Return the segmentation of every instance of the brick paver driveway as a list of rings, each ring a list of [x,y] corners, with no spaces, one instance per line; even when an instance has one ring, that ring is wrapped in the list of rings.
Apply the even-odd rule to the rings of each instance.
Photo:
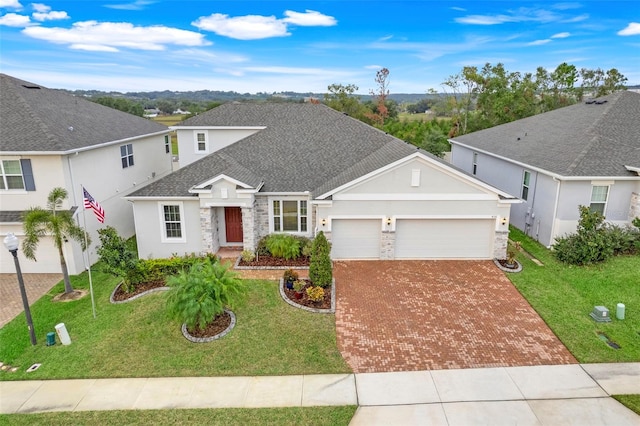
[[[343,356],[355,372],[413,371],[420,370],[578,363],[505,276],[491,261],[339,261],[334,263],[337,295],[336,321],[338,345]]]
[[[0,328],[24,311],[16,273],[2,273],[0,276]],[[30,305],[34,303],[62,279],[62,274],[53,273],[51,274],[28,274],[23,274],[23,278],[28,300]],[[34,329],[35,327],[35,318],[34,320]]]

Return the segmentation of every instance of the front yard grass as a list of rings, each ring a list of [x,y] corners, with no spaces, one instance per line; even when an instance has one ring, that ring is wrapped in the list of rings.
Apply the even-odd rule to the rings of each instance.
[[[12,426],[42,424],[52,426],[108,424],[127,425],[236,425],[294,425],[333,426],[348,425],[356,410],[356,406],[344,406],[342,407],[305,407],[281,408],[238,409],[234,408],[220,409],[196,409],[101,411],[75,412],[59,412],[28,414],[0,415],[0,424],[11,424]]]
[[[620,256],[614,257],[601,264],[586,266],[574,266],[561,263],[555,259],[551,252],[513,227],[509,237],[515,241],[520,241],[524,249],[542,262],[545,266],[538,266],[522,253],[518,254],[518,261],[523,264],[523,272],[507,275],[518,289],[580,363],[633,362],[640,362],[640,256]],[[607,323],[598,323],[589,316],[595,305],[608,307],[612,321]],[[619,302],[625,304],[625,320],[616,320],[616,307]],[[605,334],[612,341],[619,345],[621,349],[614,349],[597,336],[599,332]]]
[[[337,348],[334,315],[315,314],[292,308],[281,299],[276,281],[246,280],[249,290],[246,300],[234,310],[237,318],[236,327],[222,339],[210,343],[198,344],[191,343],[182,336],[179,323],[168,318],[165,308],[166,292],[154,293],[124,304],[110,304],[109,297],[118,281],[94,267],[93,280],[97,317],[93,319],[90,295],[78,301],[60,303],[51,301],[52,297],[63,291],[62,282],[55,286],[49,293],[33,304],[31,310],[39,345],[31,347],[23,313],[0,330],[0,361],[20,369],[16,372],[0,371],[0,380],[142,377],[285,375],[304,374],[347,373],[351,372]],[[55,331],[55,325],[61,322],[65,324],[72,341],[70,346],[62,346],[56,336],[57,345],[46,347],[46,333]],[[88,274],[71,277],[74,289],[88,289]],[[27,374],[25,370],[34,363],[42,363],[38,370]]]

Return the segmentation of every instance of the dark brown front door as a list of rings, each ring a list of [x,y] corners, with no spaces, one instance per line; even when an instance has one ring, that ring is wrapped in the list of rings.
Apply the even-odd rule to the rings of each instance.
[[[242,218],[241,209],[240,207],[225,207],[226,240],[228,243],[243,242]]]

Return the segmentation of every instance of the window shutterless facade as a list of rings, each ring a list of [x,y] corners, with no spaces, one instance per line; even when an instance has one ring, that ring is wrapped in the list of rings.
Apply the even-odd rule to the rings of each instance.
[[[2,160],[0,163],[0,170],[2,174],[2,180],[0,183],[0,189],[25,189],[24,181],[23,176],[20,160]]]
[[[605,215],[609,186],[592,186],[590,209],[592,211],[602,213],[600,214]]]
[[[525,170],[523,174],[522,190],[521,194],[521,198],[526,201],[528,199],[528,195],[530,183],[530,179],[531,175],[530,172]]]
[[[199,131],[195,131],[194,133],[195,151],[197,153],[204,153],[208,152],[208,137],[206,132]]]
[[[174,204],[159,204],[162,227],[162,242],[186,242],[184,216],[183,206],[182,203],[178,203]]]
[[[133,150],[132,144],[128,144],[120,146],[120,152],[121,156],[122,168],[125,168],[130,167],[134,165],[134,161]]]
[[[304,233],[308,232],[308,205],[307,200],[293,200],[277,199],[272,201],[273,232],[281,232]]]

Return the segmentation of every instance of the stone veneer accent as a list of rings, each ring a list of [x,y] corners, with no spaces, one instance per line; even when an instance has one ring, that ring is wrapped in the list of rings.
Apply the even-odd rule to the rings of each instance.
[[[255,241],[254,246],[250,249],[254,250],[256,248],[257,244],[261,238],[269,234],[269,202],[268,197],[264,196],[260,197],[256,195],[254,203],[254,207],[255,213],[254,212],[255,233]]]
[[[383,231],[381,235],[380,252],[380,259],[385,260],[393,260],[395,257],[395,251],[396,233],[389,231]]]
[[[256,247],[257,243],[256,234],[255,219],[255,215],[256,209],[252,207],[242,207],[241,209],[243,233],[243,250],[249,250],[254,251]]]
[[[494,248],[494,252],[493,254],[495,259],[506,259],[507,255],[507,250],[509,231],[500,231],[496,230],[495,233]]]
[[[214,209],[207,207],[203,208],[200,208],[200,221],[202,244],[202,251],[206,253],[214,253],[218,251],[220,247],[217,226],[217,218]]]
[[[633,192],[631,195],[630,205],[629,216],[629,221],[633,221],[636,217],[640,217],[640,194]]]

